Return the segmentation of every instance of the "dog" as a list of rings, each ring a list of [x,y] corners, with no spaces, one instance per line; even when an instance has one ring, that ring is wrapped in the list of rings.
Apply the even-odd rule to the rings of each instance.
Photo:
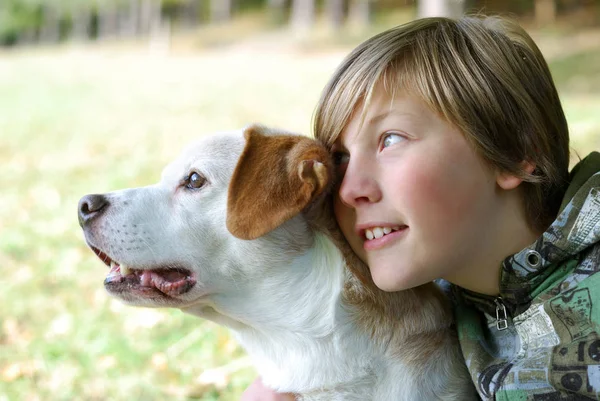
[[[251,357],[264,383],[277,391],[293,393],[300,400],[477,400],[454,333],[449,302],[433,283],[395,293],[380,291],[373,283],[367,266],[351,251],[333,217],[331,196],[335,184],[334,167],[328,150],[314,139],[254,124],[243,130],[221,133],[204,138],[188,147],[181,156],[164,169],[160,182],[152,186],[84,196],[78,204],[78,217],[88,246],[110,269],[103,284],[110,295],[130,305],[149,307],[172,307],[230,328]]]

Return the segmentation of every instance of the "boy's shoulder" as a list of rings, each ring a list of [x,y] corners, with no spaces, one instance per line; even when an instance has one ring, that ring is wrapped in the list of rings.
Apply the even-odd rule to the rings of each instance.
[[[574,168],[569,186],[560,213],[552,224],[535,243],[520,252],[505,259],[502,266],[500,290],[505,304],[514,317],[519,315],[534,304],[543,303],[548,299],[574,290],[580,283],[596,273],[600,267],[599,245],[600,241],[600,153],[594,152]]]
[[[464,297],[465,293],[454,287],[447,293],[454,304],[456,323],[463,355],[477,389],[484,400],[537,400],[541,394],[546,394],[551,399],[579,399],[563,397],[568,394],[595,399],[600,387],[600,244],[596,244],[581,255],[581,259],[566,260],[562,268],[570,272],[549,279],[545,288],[541,287],[527,309],[513,317],[508,313],[506,325],[502,324],[503,311],[497,305],[492,312],[482,310]]]
[[[592,169],[587,168],[585,179],[578,182],[576,190],[571,193],[556,221],[535,244],[505,260],[502,269],[501,297],[480,297],[452,286],[445,286],[446,292],[455,303],[455,313],[462,350],[473,379],[483,399],[514,400],[529,400],[544,394],[553,399],[569,396],[595,398],[600,389],[600,257],[600,154],[593,156]],[[506,327],[498,322],[506,310],[508,318]]]

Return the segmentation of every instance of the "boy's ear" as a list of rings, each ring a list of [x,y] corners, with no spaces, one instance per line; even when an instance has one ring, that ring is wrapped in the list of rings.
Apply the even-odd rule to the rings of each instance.
[[[496,182],[502,189],[507,190],[515,189],[522,183],[523,179],[512,174],[507,172],[497,172]],[[531,174],[535,170],[536,164],[529,161],[524,160],[521,164],[521,168],[525,173]]]
[[[227,208],[227,228],[235,236],[242,239],[255,239],[271,231],[300,212],[329,186],[332,176],[330,156],[326,148],[313,139],[299,135],[283,134],[279,135],[261,126],[255,125],[247,128],[244,133],[246,144],[235,169],[229,185]]]

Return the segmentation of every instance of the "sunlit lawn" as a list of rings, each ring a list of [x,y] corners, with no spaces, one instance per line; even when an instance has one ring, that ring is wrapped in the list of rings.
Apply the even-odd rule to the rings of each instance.
[[[50,50],[0,54],[0,400],[28,400],[235,400],[254,375],[243,353],[222,328],[172,310],[137,309],[123,306],[106,295],[101,284],[107,270],[85,246],[76,220],[76,203],[83,194],[149,184],[158,179],[162,166],[174,157],[185,143],[206,133],[240,127],[255,121],[309,133],[311,115],[322,86],[348,48],[313,52],[289,50],[284,46],[259,46],[247,44],[221,50],[206,50],[201,53],[176,53],[167,57],[149,54],[144,46],[127,50],[102,47],[83,50],[67,47]],[[600,147],[600,41],[598,46],[551,59],[572,131],[574,149],[581,155]]]

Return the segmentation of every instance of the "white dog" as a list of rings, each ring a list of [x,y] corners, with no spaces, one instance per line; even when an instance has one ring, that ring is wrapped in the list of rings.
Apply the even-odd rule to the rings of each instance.
[[[474,390],[460,354],[447,301],[432,284],[396,293],[384,293],[373,284],[366,266],[354,256],[338,230],[331,212],[332,163],[326,149],[310,138],[270,130],[260,126],[252,126],[243,131],[223,133],[203,139],[192,146],[164,170],[161,181],[157,185],[83,197],[79,205],[79,217],[88,245],[111,269],[104,283],[108,293],[131,305],[153,307],[174,307],[231,328],[252,359],[265,384],[279,391],[295,393],[301,400],[474,400]]]

